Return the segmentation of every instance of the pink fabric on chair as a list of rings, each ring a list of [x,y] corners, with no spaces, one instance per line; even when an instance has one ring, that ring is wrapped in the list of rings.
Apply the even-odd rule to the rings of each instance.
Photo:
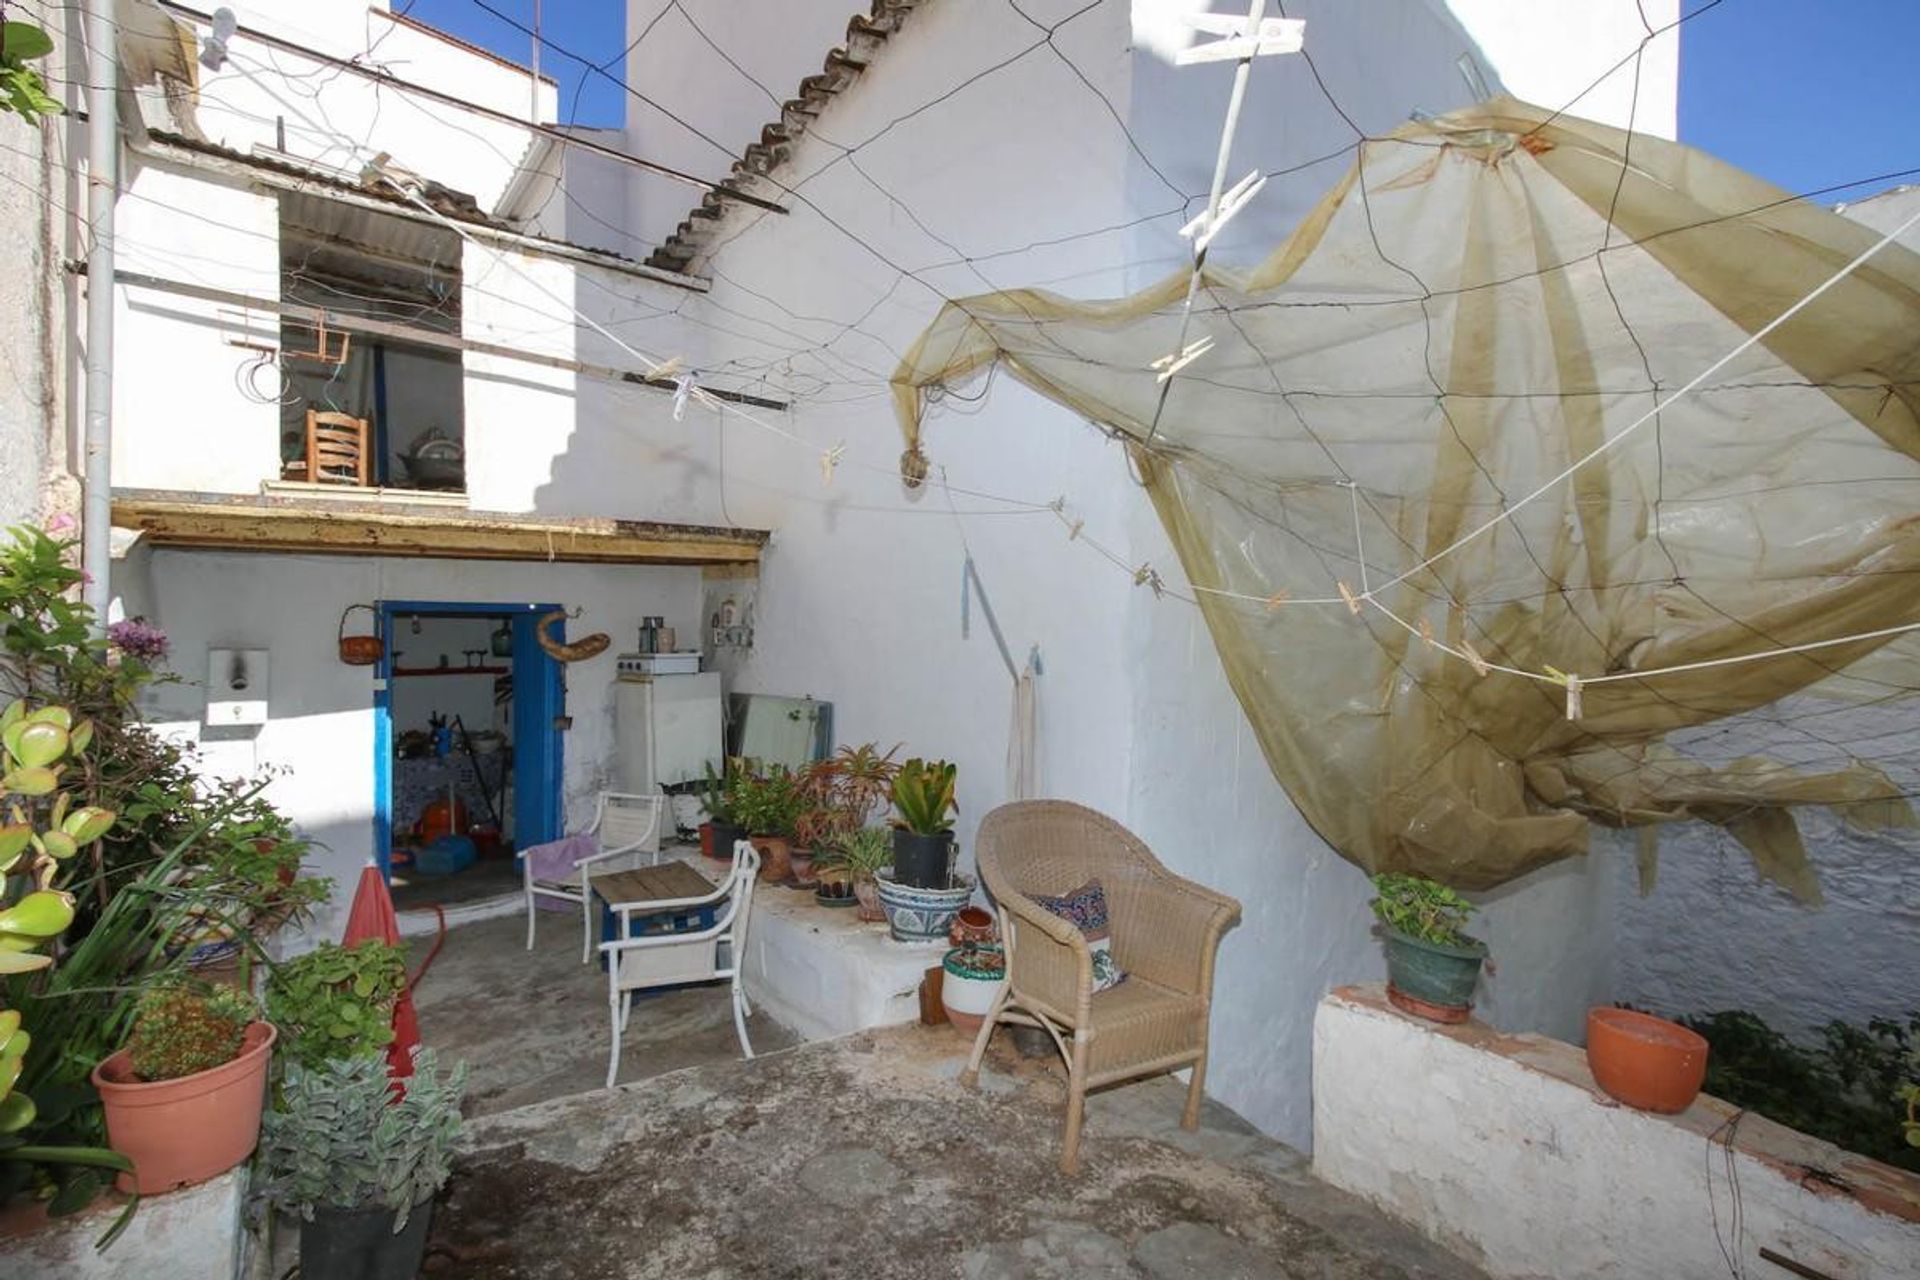
[[[582,833],[530,847],[522,852],[534,881],[571,882],[570,887],[577,886],[576,864],[600,851],[594,835]],[[562,911],[577,911],[577,905],[556,899],[536,896],[535,904],[543,909]]]

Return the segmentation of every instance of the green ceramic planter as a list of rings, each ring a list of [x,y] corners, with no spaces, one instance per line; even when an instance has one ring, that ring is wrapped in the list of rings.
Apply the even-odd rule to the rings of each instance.
[[[1472,1005],[1472,998],[1487,951],[1484,944],[1474,939],[1469,947],[1450,946],[1423,941],[1387,928],[1384,933],[1389,979],[1392,989],[1416,1001],[1442,1009],[1460,1011],[1462,1018]]]

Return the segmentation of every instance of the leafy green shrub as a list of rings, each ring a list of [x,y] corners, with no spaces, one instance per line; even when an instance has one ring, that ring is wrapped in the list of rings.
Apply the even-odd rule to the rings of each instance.
[[[1920,1061],[1920,1010],[1905,1020],[1874,1018],[1863,1028],[1835,1020],[1821,1029],[1819,1045],[1799,1045],[1747,1010],[1728,1010],[1677,1019],[1709,1041],[1710,1051],[1704,1088],[1712,1095],[1859,1154],[1920,1172],[1920,1141],[1915,1140],[1909,1090],[1915,1088],[1914,1072]]]
[[[239,1055],[246,1027],[258,1017],[258,1007],[249,995],[230,986],[217,986],[200,993],[179,985],[164,985],[145,992],[138,1005],[129,1050],[134,1072],[144,1081],[154,1082],[184,1077],[228,1063]]]
[[[1458,893],[1436,882],[1412,875],[1384,873],[1373,878],[1376,895],[1369,904],[1375,915],[1387,928],[1417,940],[1443,946],[1464,947],[1474,945],[1465,929],[1474,911],[1473,905]]]
[[[803,804],[796,779],[787,766],[775,765],[762,775],[744,771],[734,780],[729,804],[735,821],[752,835],[784,837],[792,835]]]
[[[281,1033],[280,1047],[289,1059],[314,1069],[330,1061],[379,1054],[393,1040],[393,1006],[406,980],[402,949],[373,939],[350,947],[327,944],[275,967],[267,983],[267,1015]]]
[[[264,1115],[261,1147],[267,1176],[266,1198],[276,1206],[310,1220],[316,1207],[347,1210],[380,1207],[396,1212],[395,1232],[402,1230],[411,1211],[443,1187],[451,1172],[451,1151],[461,1125],[459,1109],[468,1070],[461,1063],[443,1077],[431,1049],[419,1051],[402,1097],[395,1103],[385,1058],[376,1055],[342,1058],[311,1065],[295,1062],[287,1068],[280,1107]]]

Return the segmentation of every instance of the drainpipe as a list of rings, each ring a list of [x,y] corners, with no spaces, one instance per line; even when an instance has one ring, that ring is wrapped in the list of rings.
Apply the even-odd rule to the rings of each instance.
[[[87,0],[85,16],[88,47],[88,247],[87,270],[85,414],[83,473],[83,565],[89,576],[82,598],[92,610],[96,636],[104,636],[110,599],[112,378],[114,318],[114,226],[118,176],[117,67],[114,45],[114,0]]]

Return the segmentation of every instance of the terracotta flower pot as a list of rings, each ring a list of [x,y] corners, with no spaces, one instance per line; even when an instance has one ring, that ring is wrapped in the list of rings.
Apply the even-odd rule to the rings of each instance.
[[[753,835],[748,838],[762,859],[759,877],[763,882],[778,883],[786,880],[792,872],[791,845],[786,837]]]
[[[125,1048],[101,1062],[91,1075],[103,1103],[110,1147],[135,1162],[133,1174],[120,1174],[115,1183],[121,1191],[155,1194],[208,1180],[242,1163],[258,1142],[270,1053],[278,1032],[271,1024],[258,1020],[247,1027],[239,1056],[227,1063],[183,1078],[154,1082],[140,1081],[133,1072],[130,1054]]]
[[[995,941],[996,929],[993,915],[983,907],[971,905],[963,908],[955,917],[949,929],[949,941],[955,947],[965,947],[971,944],[987,944]]]
[[[1698,1034],[1668,1020],[1625,1009],[1597,1007],[1590,1010],[1587,1020],[1587,1057],[1595,1080],[1607,1094],[1633,1108],[1670,1115],[1686,1110],[1702,1088],[1709,1050],[1708,1042]]]

